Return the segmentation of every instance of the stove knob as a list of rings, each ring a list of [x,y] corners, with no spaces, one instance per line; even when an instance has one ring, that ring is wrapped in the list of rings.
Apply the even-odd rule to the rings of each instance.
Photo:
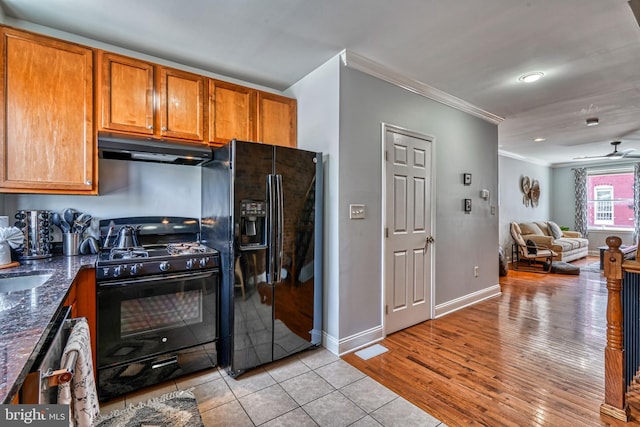
[[[113,270],[113,276],[116,277],[120,276],[121,272],[122,269],[120,265],[116,266],[115,266]]]
[[[205,267],[209,259],[208,257],[204,257],[199,260],[199,263],[201,267]]]
[[[139,273],[139,272],[142,268],[142,264],[133,264],[130,269],[130,275],[133,276]]]
[[[170,266],[169,262],[165,261],[161,263],[160,262],[159,269],[164,272],[165,272],[169,270]]]
[[[194,259],[188,259],[186,262],[186,268],[189,269],[193,268],[194,263]]]

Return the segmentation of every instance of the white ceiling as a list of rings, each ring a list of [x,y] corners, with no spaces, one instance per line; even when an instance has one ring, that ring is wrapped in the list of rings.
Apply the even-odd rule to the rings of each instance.
[[[24,20],[282,91],[333,56],[345,49],[382,65],[406,77],[438,89],[505,119],[498,125],[501,150],[532,160],[555,164],[570,162],[573,157],[610,153],[610,141],[622,140],[621,150],[634,148],[640,156],[640,28],[626,0],[180,0],[0,0],[6,17]],[[519,75],[531,71],[544,71],[545,77],[535,84],[518,82]],[[587,128],[585,119],[598,116],[601,125]],[[546,137],[545,142],[532,142],[535,137]]]

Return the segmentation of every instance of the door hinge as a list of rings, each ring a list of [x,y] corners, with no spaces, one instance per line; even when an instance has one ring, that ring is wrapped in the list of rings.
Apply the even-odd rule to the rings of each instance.
[[[388,305],[385,305],[385,315],[388,315]]]
[[[388,238],[389,236],[389,231],[387,227],[385,227],[385,238]]]

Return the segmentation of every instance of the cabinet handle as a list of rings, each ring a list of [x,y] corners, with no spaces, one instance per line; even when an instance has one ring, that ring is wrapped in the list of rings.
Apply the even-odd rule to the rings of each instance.
[[[163,131],[167,131],[168,130],[167,127],[162,127],[161,130]]]
[[[86,183],[86,185],[92,185],[92,181],[91,180],[87,180]]]
[[[149,125],[148,124],[147,129],[153,129],[153,125]]]

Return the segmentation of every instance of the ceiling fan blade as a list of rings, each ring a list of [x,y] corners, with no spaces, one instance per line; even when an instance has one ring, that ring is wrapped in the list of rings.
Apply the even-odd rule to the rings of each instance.
[[[584,156],[574,157],[573,160],[584,160],[605,159],[614,159],[631,158],[630,153],[636,149],[632,148],[618,151],[618,147],[621,143],[621,141],[614,141],[610,143],[614,148],[614,150],[606,155],[592,156]]]
[[[612,155],[615,153],[610,153],[606,155],[592,156],[583,156],[575,157],[571,160],[579,160],[577,161],[584,160],[606,159],[617,158],[622,158],[622,156],[616,155]]]

